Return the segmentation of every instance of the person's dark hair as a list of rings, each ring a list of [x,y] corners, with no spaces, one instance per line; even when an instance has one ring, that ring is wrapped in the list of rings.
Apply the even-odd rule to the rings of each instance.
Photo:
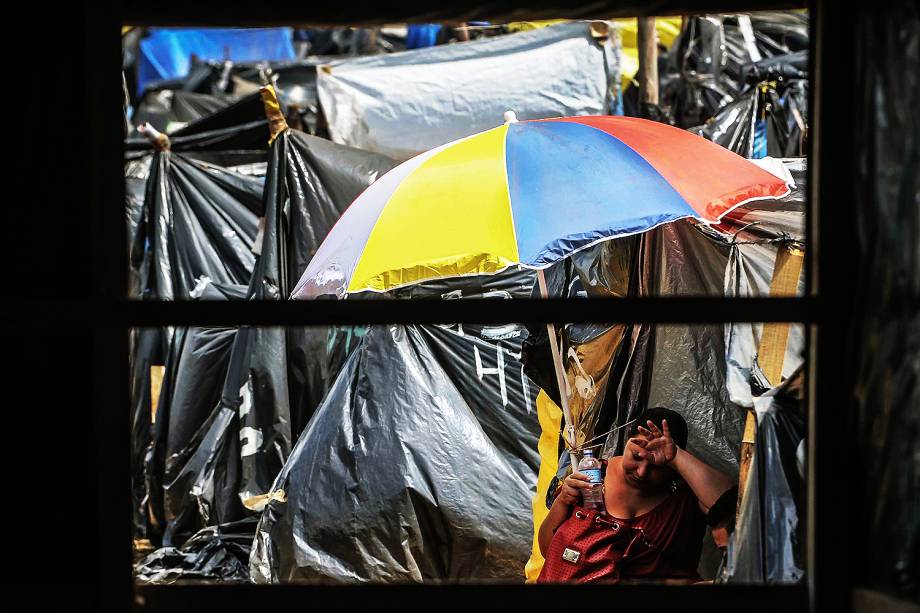
[[[681,449],[685,449],[688,436],[688,428],[685,420],[680,414],[672,410],[661,407],[655,407],[646,409],[630,427],[628,433],[629,437],[638,436],[638,426],[647,427],[647,422],[651,421],[660,429],[662,429],[662,420],[667,419],[672,439]]]

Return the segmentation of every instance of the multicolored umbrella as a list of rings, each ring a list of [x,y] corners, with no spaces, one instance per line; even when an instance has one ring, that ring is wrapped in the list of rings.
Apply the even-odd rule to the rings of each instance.
[[[650,230],[659,225],[687,217],[712,224],[734,208],[753,200],[782,197],[790,192],[786,182],[736,154],[695,135],[667,125],[636,118],[591,116],[504,123],[499,127],[438,147],[403,163],[379,179],[352,203],[317,251],[292,295],[297,299],[329,294],[338,296],[367,291],[382,292],[431,279],[494,273],[514,264],[540,270],[577,251],[606,240]]]

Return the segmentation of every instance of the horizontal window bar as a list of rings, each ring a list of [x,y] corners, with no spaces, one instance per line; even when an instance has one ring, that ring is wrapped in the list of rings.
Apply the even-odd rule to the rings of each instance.
[[[546,611],[571,609],[576,602],[592,603],[597,610],[640,611],[644,613],[667,612],[742,611],[746,613],[803,612],[807,610],[807,593],[804,586],[781,586],[695,585],[673,586],[648,584],[636,585],[532,585],[510,584],[386,585],[343,586],[317,585],[278,585],[268,586],[246,585],[149,585],[136,587],[138,611],[216,611],[264,609],[267,605],[274,610],[301,610],[307,601],[311,608],[326,611],[353,610],[406,612],[424,607],[442,608],[449,602],[451,609],[473,611],[482,609],[518,611]]]
[[[502,324],[509,322],[533,324],[547,322],[565,323],[622,322],[657,323],[784,322],[819,323],[818,299],[810,297],[788,298],[648,297],[643,298],[546,299],[453,299],[376,300],[260,301],[187,301],[168,302],[128,301],[102,304],[76,301],[12,302],[3,307],[6,327],[78,327],[192,325],[338,325],[411,323],[427,324],[444,323]]]

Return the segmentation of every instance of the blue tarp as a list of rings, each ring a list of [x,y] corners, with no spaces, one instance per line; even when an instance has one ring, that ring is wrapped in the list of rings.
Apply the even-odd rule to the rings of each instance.
[[[407,28],[406,48],[409,49],[432,47],[436,45],[437,38],[441,28],[441,24],[409,24]]]
[[[141,41],[138,74],[138,95],[149,84],[156,81],[184,77],[189,72],[191,55],[195,54],[199,59],[220,61],[227,59],[236,62],[290,60],[296,57],[292,42],[292,28],[230,29],[155,28],[151,30],[150,35]]]

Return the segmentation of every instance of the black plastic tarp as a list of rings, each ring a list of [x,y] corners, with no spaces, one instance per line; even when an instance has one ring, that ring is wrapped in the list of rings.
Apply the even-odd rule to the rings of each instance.
[[[131,118],[132,125],[137,126],[147,122],[161,132],[171,133],[185,126],[217,111],[231,104],[232,100],[228,98],[179,90],[164,89],[155,91],[147,90],[138,103],[137,108]]]
[[[188,580],[206,580],[210,582],[245,582],[248,578],[248,564],[256,518],[250,517],[235,522],[204,528],[189,539],[180,547],[163,547],[151,553],[135,566],[135,577],[137,581],[151,583],[171,583]]]
[[[801,57],[795,54],[808,50],[808,15],[800,12],[766,12],[747,15],[720,16],[714,15],[690,17],[684,30],[673,44],[669,53],[666,69],[660,78],[662,106],[666,108],[671,122],[682,128],[701,125],[724,106],[735,101],[750,84],[745,80],[764,71],[763,59],[774,58],[772,65],[801,66]],[[750,64],[757,64],[761,69],[751,68]],[[784,62],[775,56],[787,56]]]
[[[153,445],[148,452],[148,486],[158,493],[150,495],[164,533],[164,544],[180,544],[201,526],[233,521],[264,506],[266,492],[289,454],[293,441],[330,385],[351,344],[339,340],[338,330],[322,328],[266,328],[247,326],[240,328],[181,328],[172,335]],[[183,257],[171,259],[170,273],[181,279],[198,279],[191,296],[198,299],[285,299],[314,251],[344,209],[369,184],[393,165],[393,161],[288,130],[275,139],[263,189],[261,180],[251,184],[258,185],[258,203],[249,206],[265,213],[261,219],[251,218],[245,247],[255,266],[245,275],[248,287],[201,280],[201,271],[184,267],[208,258]],[[205,255],[229,250],[236,253],[234,232],[200,232],[192,244]],[[193,168],[214,168],[200,162],[190,162],[175,154],[156,154],[166,164],[176,159]]]
[[[131,245],[132,264],[138,267],[142,282],[140,298],[163,300],[184,300],[194,298],[192,293],[203,277],[224,285],[247,285],[256,260],[252,250],[262,209],[262,183],[260,179],[240,174],[169,151],[154,153],[146,186],[144,209]]]
[[[807,119],[807,80],[797,79],[779,85],[768,83],[752,88],[721,108],[703,125],[689,128],[690,131],[748,158],[769,156],[774,157],[796,157],[806,154]]]
[[[171,151],[184,153],[226,166],[265,160],[265,153],[269,147],[270,133],[263,103],[259,92],[255,91],[245,96],[233,100],[209,113],[205,114],[169,134]],[[125,151],[135,155],[152,149],[151,143],[143,136],[134,131],[125,142]],[[235,152],[235,157],[230,159],[231,152]],[[214,158],[221,153],[224,158]]]
[[[535,448],[539,430],[534,402],[538,389],[525,378],[517,359],[521,337],[489,342],[471,334],[439,327],[389,326],[371,328],[365,335],[296,446],[272,490],[284,492],[269,503],[262,515],[251,560],[252,580],[259,582],[281,582],[302,579],[338,581],[419,581],[435,579],[518,578],[530,552],[532,525],[528,510],[540,461]]]
[[[754,400],[757,423],[754,453],[735,530],[729,541],[726,564],[720,581],[731,583],[797,583],[803,579],[805,572],[805,450],[806,424],[803,399],[803,371],[799,370],[781,387],[775,388]]]

